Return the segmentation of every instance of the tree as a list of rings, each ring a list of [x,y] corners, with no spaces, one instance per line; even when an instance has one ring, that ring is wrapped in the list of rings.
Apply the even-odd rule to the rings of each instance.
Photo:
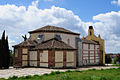
[[[5,69],[9,68],[10,58],[10,53],[8,43],[8,38],[7,36],[5,40],[5,30],[2,35],[2,39],[0,39],[0,69],[4,68]]]
[[[10,66],[13,66],[13,52],[14,51],[10,50]]]
[[[9,68],[10,60],[10,53],[8,43],[8,37],[7,35],[5,42],[6,40],[5,45],[5,54],[6,52],[5,56],[6,60],[5,59],[6,63],[5,61],[5,67],[6,69]]]
[[[113,62],[115,65],[118,61],[119,60],[117,56],[115,59],[114,57],[114,62]]]
[[[2,35],[1,46],[1,52],[2,50],[1,57],[1,65],[3,69],[5,65],[5,59],[6,61],[5,56],[5,30]]]

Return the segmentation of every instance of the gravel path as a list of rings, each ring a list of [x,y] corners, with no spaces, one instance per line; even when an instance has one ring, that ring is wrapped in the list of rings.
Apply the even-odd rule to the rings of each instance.
[[[52,71],[61,71],[74,70],[78,70],[83,71],[81,70],[95,69],[104,69],[113,68],[117,68],[119,67],[107,66],[96,66],[94,67],[85,67],[87,68],[83,67],[85,68],[81,67],[83,68],[71,69],[54,69],[40,68],[18,68],[20,69],[13,68],[11,67],[10,69],[0,70],[0,78],[4,78],[8,79],[6,78],[11,77],[15,75],[16,76],[20,77],[21,76],[34,75],[42,75],[46,73],[50,73]]]

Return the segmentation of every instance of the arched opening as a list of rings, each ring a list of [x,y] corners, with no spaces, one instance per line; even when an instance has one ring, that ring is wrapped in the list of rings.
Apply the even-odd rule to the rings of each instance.
[[[92,35],[92,32],[90,30],[90,35]]]

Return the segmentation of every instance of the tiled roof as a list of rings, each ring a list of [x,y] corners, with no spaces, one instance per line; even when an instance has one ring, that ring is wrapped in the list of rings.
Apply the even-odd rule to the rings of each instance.
[[[55,32],[66,33],[70,34],[81,35],[79,33],[75,33],[66,29],[59,27],[47,25],[48,26],[45,26],[41,28],[31,31],[29,31],[29,33],[33,33],[42,32]]]
[[[76,49],[67,44],[62,41],[57,40],[59,39],[54,38],[49,40],[48,40],[41,43],[36,46],[35,48],[31,49],[32,50],[37,50],[50,49],[63,50],[76,50]]]
[[[24,41],[19,44],[12,46],[15,47],[26,47],[33,46],[37,45],[37,41],[33,40],[29,40],[29,39],[25,41]]]
[[[95,44],[99,44],[100,43],[92,40],[82,39],[82,42],[85,43]]]

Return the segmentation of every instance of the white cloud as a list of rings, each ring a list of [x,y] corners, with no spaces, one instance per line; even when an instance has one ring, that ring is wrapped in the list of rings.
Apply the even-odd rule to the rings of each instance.
[[[108,51],[109,49],[109,52],[113,52],[118,51],[120,50],[120,42],[119,44],[120,36],[120,31],[119,33],[120,27],[120,22],[119,24],[120,20],[120,10],[119,12],[115,12],[113,11],[108,13],[102,14],[100,14],[93,17],[93,20],[96,21],[94,24],[96,31],[96,32],[101,34],[102,36],[106,41],[106,50]]]
[[[39,0],[34,1],[32,2],[32,6],[33,6],[37,7],[39,2]]]
[[[110,4],[115,4],[115,6],[118,2],[115,0],[114,0],[110,2],[112,3]]]
[[[100,14],[93,17],[94,23],[92,22],[85,22],[80,19],[79,16],[75,15],[71,10],[67,10],[63,8],[53,6],[49,9],[39,9],[37,6],[39,1],[38,0],[34,2],[33,1],[31,6],[30,4],[27,9],[25,6],[19,6],[19,7],[15,5],[8,5],[10,4],[4,5],[0,5],[0,34],[2,34],[2,31],[5,30],[6,30],[7,34],[9,37],[10,46],[11,46],[24,40],[22,38],[21,36],[25,34],[27,34],[28,31],[36,29],[42,27],[46,25],[51,25],[63,27],[72,31],[79,32],[82,36],[84,35],[85,37],[88,31],[88,26],[90,25],[94,25],[95,30],[95,34],[101,34],[101,37],[105,39],[106,47],[106,51],[109,52],[115,52],[120,50],[120,42],[119,44],[120,36],[120,31],[119,33],[120,27],[119,28],[120,22],[120,12],[114,12],[114,11],[103,14]]]
[[[60,26],[64,27],[73,31],[81,32],[82,35],[86,34],[85,30],[84,30],[85,28],[81,26],[88,26],[86,25],[90,23],[85,23],[76,15],[71,11],[69,10],[67,10],[63,8],[53,6],[49,9],[42,9],[44,10],[37,8],[37,6],[39,1],[38,0],[34,2],[33,1],[31,6],[30,4],[27,9],[25,6],[19,6],[19,7],[15,5],[8,5],[10,4],[4,5],[0,5],[0,11],[1,9],[0,16],[0,35],[4,29],[5,31],[6,29],[7,34],[9,37],[11,41],[11,42],[9,43],[13,45],[12,40],[15,41],[17,42],[15,43],[18,43],[23,40],[21,36],[25,34],[27,34],[28,31],[36,29],[42,27],[46,25],[51,25]]]
[[[115,0],[111,1],[111,5],[112,4],[120,6],[120,0]]]

